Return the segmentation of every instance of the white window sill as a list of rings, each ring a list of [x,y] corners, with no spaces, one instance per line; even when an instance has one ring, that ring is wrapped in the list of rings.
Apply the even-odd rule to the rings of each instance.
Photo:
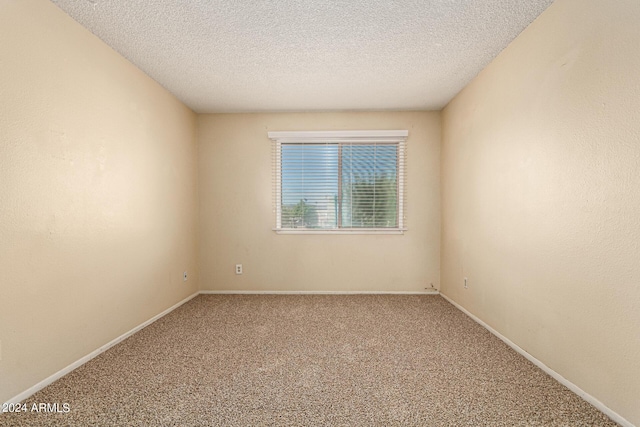
[[[334,235],[338,234],[343,235],[402,235],[407,229],[272,229],[278,234],[305,234]]]

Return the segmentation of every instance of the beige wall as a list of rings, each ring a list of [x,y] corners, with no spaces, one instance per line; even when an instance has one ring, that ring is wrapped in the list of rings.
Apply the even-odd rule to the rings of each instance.
[[[442,291],[541,361],[632,422],[640,426],[640,90],[639,72],[640,68],[640,3],[635,0],[604,2],[593,0],[558,0],[447,106],[443,113],[442,180]],[[463,277],[469,278],[469,289],[463,289]]]
[[[0,403],[12,397],[195,292],[197,288],[197,149],[195,139],[195,114],[48,1],[0,1]],[[187,284],[181,278],[185,268],[191,274]]]
[[[0,402],[5,401],[198,290],[258,290],[359,291],[422,291],[433,282],[448,295],[527,351],[632,422],[640,425],[640,310],[640,200],[639,99],[640,5],[634,0],[611,2],[558,0],[447,106],[442,116],[443,137],[441,154],[439,112],[252,114],[195,115],[162,88],[47,1],[0,1]],[[277,235],[273,232],[270,143],[265,134],[271,130],[330,130],[334,129],[408,129],[408,230],[405,235]],[[243,263],[244,275],[234,275],[234,264]],[[440,238],[440,199],[442,203],[442,242]],[[469,277],[469,289],[462,289],[463,277]],[[189,282],[182,282],[182,271],[189,271]]]
[[[348,113],[236,114],[202,115],[198,118],[200,209],[201,221],[200,252],[201,287],[205,290],[400,291],[423,291],[430,283],[439,286],[439,168],[440,116],[438,112],[393,112],[389,113]],[[273,230],[271,148],[266,132],[290,130],[359,130],[365,129],[405,129],[409,130],[407,169],[407,213],[408,231],[403,235],[277,235]],[[243,263],[244,275],[236,275],[233,266],[238,263]]]

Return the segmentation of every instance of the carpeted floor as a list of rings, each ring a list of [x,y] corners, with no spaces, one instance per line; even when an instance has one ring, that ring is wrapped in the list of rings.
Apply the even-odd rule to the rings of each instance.
[[[0,415],[0,425],[50,425],[309,426],[615,426],[614,422],[523,358],[439,296],[409,296],[365,295],[350,296],[288,295],[201,295],[28,399],[25,403],[69,403],[70,413],[28,413]]]

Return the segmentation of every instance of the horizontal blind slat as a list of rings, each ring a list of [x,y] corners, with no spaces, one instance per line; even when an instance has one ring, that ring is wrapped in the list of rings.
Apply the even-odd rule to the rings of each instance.
[[[406,157],[404,142],[362,142],[332,141],[325,143],[274,142],[273,159],[273,193],[276,218],[276,229],[324,229],[328,230],[345,229],[404,229],[406,222],[404,216],[406,169],[405,161]]]

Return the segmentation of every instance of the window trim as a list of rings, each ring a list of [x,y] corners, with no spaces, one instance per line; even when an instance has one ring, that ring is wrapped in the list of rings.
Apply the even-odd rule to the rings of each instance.
[[[268,137],[274,144],[273,184],[274,188],[274,213],[276,217],[276,227],[272,229],[278,234],[326,234],[330,235],[341,234],[403,234],[406,230],[406,222],[404,205],[406,200],[405,194],[406,142],[408,135],[408,130],[359,130],[354,131],[268,131]],[[386,143],[398,144],[398,168],[397,172],[398,186],[398,228],[372,228],[368,229],[356,228],[312,229],[305,228],[295,229],[283,229],[281,222],[282,207],[281,200],[282,171],[281,164],[281,145],[288,143],[322,144],[333,143]]]

